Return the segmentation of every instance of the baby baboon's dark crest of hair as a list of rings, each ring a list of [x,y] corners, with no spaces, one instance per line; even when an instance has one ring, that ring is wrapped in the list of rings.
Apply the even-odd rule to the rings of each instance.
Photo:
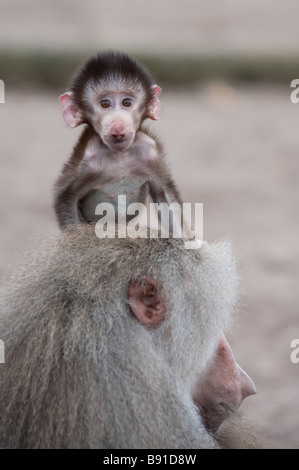
[[[145,93],[146,101],[150,102],[154,95],[151,88],[154,83],[153,79],[147,70],[133,59],[126,54],[120,52],[108,51],[89,58],[74,78],[71,85],[71,91],[73,92],[74,100],[79,106],[84,107],[84,94],[85,88],[88,83],[92,83],[96,84],[102,81],[114,79],[120,80],[127,83],[132,86],[141,85]]]

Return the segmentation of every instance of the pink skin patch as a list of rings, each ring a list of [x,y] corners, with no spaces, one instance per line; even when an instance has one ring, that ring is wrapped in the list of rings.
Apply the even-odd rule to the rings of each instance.
[[[243,400],[247,397],[256,393],[255,387],[250,377],[241,368],[236,362],[231,349],[224,335],[222,335],[214,361],[206,373],[205,377],[198,385],[194,398],[195,403],[200,406],[202,415],[208,428],[215,433],[228,416],[236,411],[241,405]]]

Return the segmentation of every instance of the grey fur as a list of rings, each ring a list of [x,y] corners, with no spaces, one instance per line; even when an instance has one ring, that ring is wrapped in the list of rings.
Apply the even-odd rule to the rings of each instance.
[[[203,244],[199,250],[185,250],[182,240],[136,239],[96,239],[93,226],[83,225],[68,229],[16,275],[1,292],[0,338],[5,342],[5,364],[0,364],[0,447],[9,448],[202,448],[218,448],[217,441],[206,429],[191,398],[195,383],[211,358],[221,333],[227,326],[236,301],[237,277],[234,258],[229,243]],[[163,287],[163,294],[167,307],[166,320],[157,329],[142,325],[131,313],[128,301],[129,281],[139,275],[154,277]]]

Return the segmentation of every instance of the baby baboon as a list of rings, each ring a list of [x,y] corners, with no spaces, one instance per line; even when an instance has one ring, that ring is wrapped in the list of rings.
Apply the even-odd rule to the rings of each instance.
[[[143,125],[144,120],[148,118],[155,120],[160,117],[160,106],[159,95],[162,89],[155,84],[146,69],[124,53],[106,52],[89,59],[81,68],[73,80],[70,90],[59,97],[63,107],[64,120],[69,127],[75,127],[83,123],[87,125],[55,185],[54,191],[55,195],[54,206],[60,227],[64,228],[71,224],[97,221],[95,210],[98,204],[108,202],[114,206],[116,214],[124,210],[118,207],[118,195],[126,196],[126,205],[124,213],[129,205],[136,202],[145,204],[149,194],[155,204],[165,203],[169,206],[174,203],[181,205],[182,201],[178,190],[169,172],[161,144]],[[179,216],[177,224],[180,230],[183,224]],[[193,235],[187,227],[187,236],[191,239]],[[174,231],[174,223],[171,219],[170,232]]]

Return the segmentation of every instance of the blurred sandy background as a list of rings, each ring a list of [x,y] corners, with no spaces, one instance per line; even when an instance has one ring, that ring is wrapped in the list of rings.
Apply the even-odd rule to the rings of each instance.
[[[222,80],[216,75],[207,80],[175,88],[163,86],[161,120],[153,125],[164,143],[174,175],[186,202],[204,202],[204,237],[210,241],[229,236],[241,258],[241,284],[242,292],[238,317],[229,337],[238,361],[254,380],[259,394],[247,399],[246,406],[265,437],[267,448],[299,448],[299,366],[290,362],[291,340],[299,337],[298,299],[299,248],[298,188],[299,172],[299,106],[290,102],[290,80],[299,77],[299,72],[280,84],[273,81],[232,83]],[[97,49],[114,48],[137,54],[212,56],[238,55],[244,58],[253,54],[265,54],[282,57],[299,54],[299,3],[295,0],[210,1],[206,0],[152,0],[148,2],[133,0],[86,0],[25,1],[2,0],[0,7],[0,51],[29,50],[95,53]],[[39,87],[29,87],[23,82],[12,86],[6,81],[6,104],[0,104],[0,190],[0,274],[4,276],[16,265],[24,251],[34,249],[42,235],[57,231],[52,209],[51,188],[63,162],[68,157],[80,131],[65,129],[57,96],[64,91],[69,79],[68,74],[58,90]],[[0,61],[0,78],[5,78],[5,67]]]

